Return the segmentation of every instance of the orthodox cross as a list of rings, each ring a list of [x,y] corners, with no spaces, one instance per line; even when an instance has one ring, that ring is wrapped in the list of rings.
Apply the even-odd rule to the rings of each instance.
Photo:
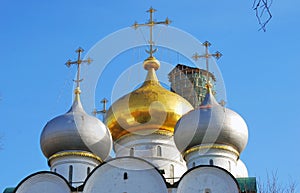
[[[106,98],[104,98],[100,101],[103,105],[103,106],[102,110],[98,111],[97,109],[93,109],[95,110],[92,112],[95,117],[96,115],[101,113],[102,115],[103,113],[103,122],[104,120],[104,114],[108,111],[106,109],[106,105],[108,101]]]
[[[205,53],[204,55],[200,55],[196,52],[192,57],[196,62],[199,58],[205,58],[206,60],[206,64],[207,78],[206,76],[207,80],[205,81],[207,81],[207,85],[209,85],[209,58],[214,57],[217,59],[219,59],[222,55],[221,53],[217,51],[215,54],[209,54],[208,49],[209,46],[211,46],[211,43],[207,41],[206,41],[201,45],[205,46]]]
[[[81,54],[84,50],[80,47],[74,52],[78,53],[78,57],[76,61],[71,61],[70,59],[65,63],[67,67],[69,67],[74,64],[77,65],[77,79],[72,81],[76,82],[77,89],[78,87],[79,89],[80,83],[83,79],[80,79],[80,65],[84,63],[90,64],[92,61],[93,60],[89,58],[86,60],[82,60],[81,58]]]
[[[154,56],[153,55],[157,50],[157,48],[156,48],[153,50],[154,41],[153,43],[153,28],[155,25],[162,24],[168,25],[172,22],[167,18],[166,17],[165,21],[163,21],[155,22],[153,19],[153,13],[157,11],[151,7],[150,8],[150,9],[146,11],[149,12],[150,16],[150,18],[148,22],[143,24],[139,24],[136,22],[134,23],[132,27],[135,29],[142,26],[149,26],[150,30],[150,37],[149,41],[150,49],[145,51],[150,54],[150,57]]]

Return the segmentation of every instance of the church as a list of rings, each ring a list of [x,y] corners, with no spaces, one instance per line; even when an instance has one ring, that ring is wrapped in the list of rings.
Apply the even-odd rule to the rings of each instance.
[[[239,114],[225,106],[224,102],[216,100],[215,95],[216,91],[214,84],[217,80],[213,73],[209,71],[209,58],[221,58],[221,53],[210,54],[209,49],[210,43],[206,41],[201,45],[206,49],[203,55],[195,54],[192,59],[196,60],[203,57],[206,62],[206,69],[202,69],[179,64],[168,74],[170,89],[164,88],[157,77],[156,72],[160,69],[161,61],[155,57],[156,50],[152,35],[152,28],[156,25],[169,25],[170,20],[156,22],[153,18],[154,8],[148,10],[150,16],[149,22],[142,24],[134,23],[133,28],[147,26],[150,30],[148,57],[144,59],[143,68],[148,72],[141,86],[116,100],[105,112],[105,122],[100,121],[97,117],[88,114],[81,102],[81,86],[80,68],[83,63],[92,63],[91,59],[81,59],[82,49],[77,49],[78,59],[74,61],[69,60],[66,64],[69,68],[73,65],[77,65],[77,75],[73,103],[67,112],[48,121],[41,133],[40,142],[41,150],[48,161],[49,171],[40,171],[30,175],[21,180],[16,187],[6,189],[3,193],[69,193],[73,192],[90,193],[230,193],[256,193],[256,177],[249,177],[247,169],[240,157],[248,142],[248,130],[246,122]],[[113,151],[113,158],[109,155]]]

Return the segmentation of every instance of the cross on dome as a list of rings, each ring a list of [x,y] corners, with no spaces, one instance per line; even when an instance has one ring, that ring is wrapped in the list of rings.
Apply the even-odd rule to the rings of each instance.
[[[80,65],[84,63],[90,64],[92,61],[91,57],[86,60],[82,60],[81,57],[81,53],[84,52],[84,48],[83,50],[80,46],[75,52],[78,53],[78,57],[77,60],[73,61],[70,60],[70,59],[64,64],[68,67],[69,67],[74,64],[77,65],[77,76],[76,80],[72,80],[77,83],[76,84],[75,94],[80,94],[81,90],[80,92],[80,83],[83,79],[80,78]]]
[[[103,120],[104,122],[104,118],[107,111],[107,107],[108,99],[104,98],[99,102],[103,104],[102,110],[98,110],[95,108],[92,112],[92,113],[95,117],[97,114],[102,114],[103,116]]]
[[[210,86],[209,79],[209,58],[214,57],[217,59],[218,59],[223,55],[218,51],[214,53],[216,54],[209,54],[208,50],[208,47],[212,46],[211,45],[211,43],[207,41],[206,41],[201,45],[205,46],[205,54],[201,55],[200,56],[197,52],[191,57],[196,61],[200,58],[205,58],[206,60],[206,74],[207,72],[206,77],[207,75],[206,82],[206,87],[209,89],[211,85]]]
[[[154,44],[153,37],[153,27],[156,25],[162,24],[169,25],[171,22],[172,21],[168,19],[168,17],[163,21],[155,22],[153,19],[153,13],[157,11],[151,7],[150,8],[150,9],[146,11],[149,12],[150,16],[150,18],[148,22],[147,23],[139,24],[136,22],[131,26],[135,29],[139,28],[137,27],[145,26],[149,26],[150,30],[150,36],[149,41],[150,49],[145,51],[150,54],[150,58],[153,57],[153,52],[154,54],[157,50],[157,48],[153,49]]]

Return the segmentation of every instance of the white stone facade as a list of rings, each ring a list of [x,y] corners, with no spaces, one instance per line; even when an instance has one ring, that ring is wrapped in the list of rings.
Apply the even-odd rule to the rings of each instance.
[[[142,135],[132,135],[126,136],[115,142],[114,147],[116,153],[116,157],[131,156],[141,158],[149,162],[154,165],[157,169],[161,171],[168,182],[173,184],[175,182],[179,180],[180,176],[182,176],[187,170],[186,164],[182,157],[182,156],[176,147],[174,141],[173,136],[162,135],[153,133],[154,134],[144,136]]]

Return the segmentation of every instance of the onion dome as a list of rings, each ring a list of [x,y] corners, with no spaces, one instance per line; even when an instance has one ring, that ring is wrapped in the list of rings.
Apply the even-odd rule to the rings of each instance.
[[[44,128],[41,135],[40,142],[41,148],[44,155],[48,158],[58,153],[69,151],[70,152],[85,152],[92,153],[88,155],[94,155],[100,160],[104,160],[109,154],[111,150],[112,146],[112,141],[111,136],[108,130],[104,124],[100,120],[95,117],[88,115],[84,110],[80,101],[80,90],[78,86],[75,90],[75,98],[72,106],[68,112],[53,119],[48,122]]]
[[[126,95],[117,100],[110,108],[107,113],[106,122],[111,132],[113,139],[116,140],[123,136],[131,133],[143,135],[154,133],[160,133],[162,134],[173,135],[175,125],[181,116],[193,109],[190,103],[182,97],[162,87],[158,80],[155,71],[160,67],[160,62],[152,56],[144,61],[144,67],[148,72],[146,79],[141,87]]]
[[[208,86],[208,91],[203,102],[198,109],[191,111],[182,117],[178,122],[175,127],[175,131],[174,135],[175,141],[177,147],[181,152],[186,153],[194,147],[199,146],[209,149],[209,148],[226,149],[230,151],[234,152],[239,155],[242,152],[246,145],[248,140],[248,131],[247,126],[244,120],[240,115],[235,112],[220,105],[216,100],[213,95],[211,91],[210,86]]]

